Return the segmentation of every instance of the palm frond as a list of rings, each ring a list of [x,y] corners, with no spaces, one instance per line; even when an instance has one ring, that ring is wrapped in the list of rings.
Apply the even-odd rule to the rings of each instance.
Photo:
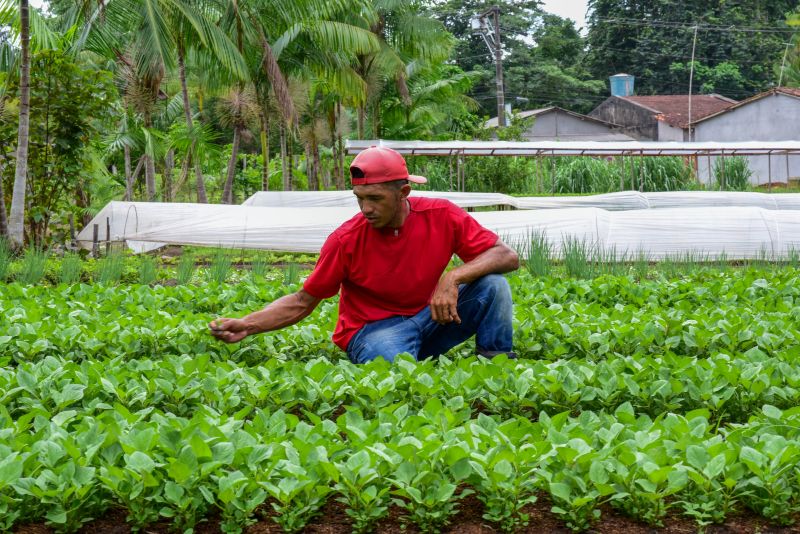
[[[34,51],[58,49],[61,42],[62,36],[51,28],[47,19],[43,17],[38,9],[30,8],[30,26],[31,48]]]
[[[175,47],[174,39],[164,13],[161,8],[162,4],[157,0],[137,0],[140,4],[140,11],[142,19],[138,34],[137,61],[137,72],[146,73],[150,76],[157,76],[162,75],[164,69],[171,69],[175,67],[174,51]]]
[[[202,12],[180,0],[172,0],[177,9],[189,23],[197,34],[202,44],[210,50],[219,61],[224,68],[232,72],[238,79],[246,81],[249,77],[247,65],[236,45],[225,32],[216,25]]]
[[[301,33],[303,26],[299,23],[295,23],[285,30],[275,41],[272,47],[273,53],[276,59],[280,59],[280,57],[285,48],[297,38]]]
[[[306,26],[315,44],[323,49],[342,50],[352,54],[363,55],[377,52],[380,48],[380,44],[376,35],[368,30],[353,25],[335,21],[318,21]]]

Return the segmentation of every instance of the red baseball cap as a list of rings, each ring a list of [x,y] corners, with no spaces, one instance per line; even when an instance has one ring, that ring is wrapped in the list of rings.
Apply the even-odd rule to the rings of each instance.
[[[365,185],[381,183],[399,180],[407,180],[420,184],[428,182],[425,177],[409,174],[403,156],[395,150],[385,147],[373,146],[362,151],[355,157],[350,166],[350,172],[352,185]]]

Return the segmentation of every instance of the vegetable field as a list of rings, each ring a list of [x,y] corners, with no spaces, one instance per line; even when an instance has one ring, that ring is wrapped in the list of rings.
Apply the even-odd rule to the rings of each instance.
[[[227,346],[208,336],[206,323],[217,316],[242,314],[298,287],[247,276],[229,285],[0,285],[0,530],[23,532],[102,532],[113,524],[114,532],[372,532],[540,532],[582,530],[646,532],[649,527],[669,526],[669,532],[714,531],[715,524],[789,532],[798,521],[800,500],[800,271],[790,268],[751,268],[718,272],[703,270],[682,277],[639,280],[632,275],[604,276],[590,280],[535,278],[524,272],[510,277],[515,303],[517,360],[475,358],[469,342],[436,361],[350,364],[328,339],[336,319],[336,301],[324,302],[313,315],[295,327]]]

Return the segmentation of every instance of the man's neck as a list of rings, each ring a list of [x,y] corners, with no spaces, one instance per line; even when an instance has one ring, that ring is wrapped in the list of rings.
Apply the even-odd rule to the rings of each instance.
[[[396,229],[401,227],[405,222],[411,210],[410,205],[410,201],[406,198],[401,208],[400,212],[398,216],[399,220],[396,222],[394,221],[387,225],[390,228]]]

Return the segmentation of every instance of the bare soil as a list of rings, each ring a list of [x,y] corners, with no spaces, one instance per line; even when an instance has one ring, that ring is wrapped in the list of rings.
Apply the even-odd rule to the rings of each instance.
[[[673,513],[665,519],[663,527],[651,527],[621,514],[611,506],[603,506],[601,518],[588,532],[592,534],[693,534],[697,532],[697,527],[692,519]],[[800,516],[793,527],[778,527],[770,525],[765,519],[748,512],[744,512],[728,518],[724,524],[708,526],[706,530],[707,534],[800,534]],[[473,494],[461,501],[459,508],[450,525],[443,529],[443,534],[492,534],[501,532],[498,526],[483,519],[483,505]],[[528,526],[520,528],[517,532],[527,534],[568,534],[572,532],[550,509],[552,505],[545,496],[523,510],[531,517]],[[343,505],[334,499],[330,499],[321,511],[303,531],[308,534],[350,534],[351,523]],[[85,534],[131,534],[131,528],[125,521],[126,511],[122,509],[112,509],[102,518],[87,523],[79,532]],[[379,534],[418,534],[419,530],[413,524],[406,521],[402,509],[396,506],[391,506],[388,517],[379,522],[375,532]],[[246,534],[281,534],[282,530],[271,518],[274,513],[269,506],[264,506],[257,511],[258,522],[245,530]],[[195,534],[216,534],[220,532],[219,518],[212,516],[195,527]],[[15,530],[16,534],[54,534],[53,530],[43,524],[30,524],[20,526]],[[144,534],[170,534],[176,531],[169,522],[159,522],[144,530]]]

